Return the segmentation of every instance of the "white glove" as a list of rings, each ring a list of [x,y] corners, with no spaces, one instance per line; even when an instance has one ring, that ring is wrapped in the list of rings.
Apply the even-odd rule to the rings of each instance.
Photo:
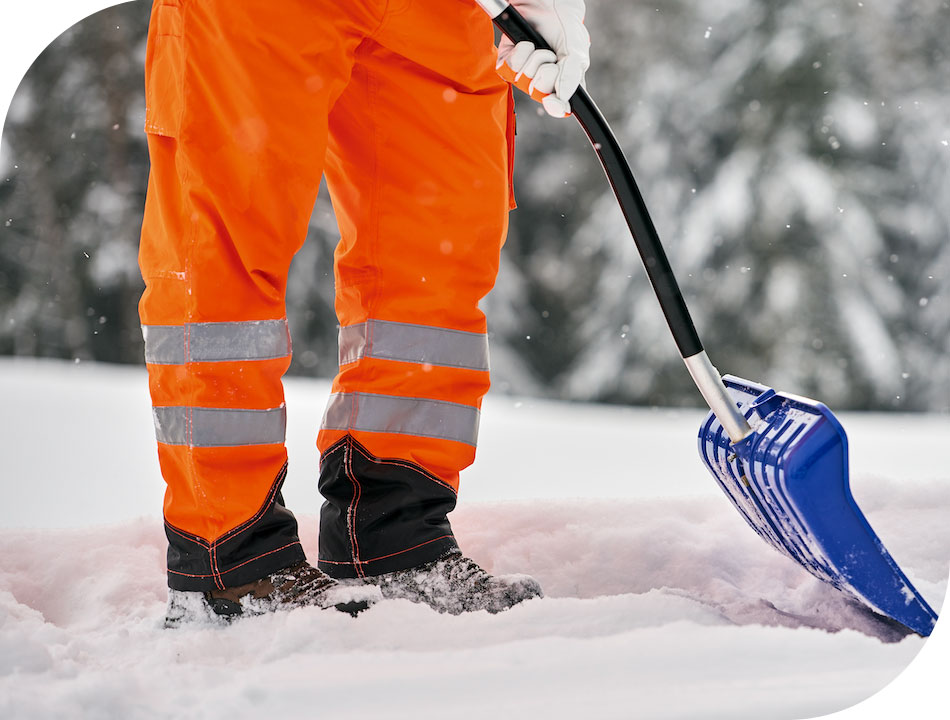
[[[583,23],[585,11],[585,0],[509,0],[511,4],[541,35],[555,51],[536,49],[533,43],[524,40],[516,45],[503,35],[499,44],[498,69],[505,63],[514,74],[515,82],[524,77],[532,79],[527,91],[542,103],[549,115],[562,118],[570,113],[569,100],[584,80],[584,75],[590,64],[589,53],[590,37]]]

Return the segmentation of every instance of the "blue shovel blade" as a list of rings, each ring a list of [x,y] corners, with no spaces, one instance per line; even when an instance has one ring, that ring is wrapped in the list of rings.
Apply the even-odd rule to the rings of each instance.
[[[757,533],[779,551],[801,564],[812,574],[874,610],[897,621],[921,635],[929,636],[938,616],[917,591],[882,544],[853,499],[849,486],[847,440],[844,429],[825,404],[783,393],[740,378],[725,375],[723,383],[756,432],[739,443],[733,445],[712,412],[699,430],[699,455],[730,500]]]

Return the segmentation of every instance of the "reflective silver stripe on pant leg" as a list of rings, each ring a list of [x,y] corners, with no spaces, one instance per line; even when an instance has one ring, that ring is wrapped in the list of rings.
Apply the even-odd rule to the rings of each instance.
[[[143,325],[142,330],[145,343],[145,361],[149,364],[169,364],[176,365],[185,363],[184,326],[149,326]]]
[[[158,442],[171,445],[184,445],[192,447],[226,447],[284,443],[286,431],[286,412],[284,407],[262,410],[202,408],[175,406],[153,407],[153,414]]]
[[[152,364],[184,364],[190,362],[219,362],[264,360],[285,357],[290,354],[291,346],[287,319],[260,321],[203,323],[188,323],[178,326],[152,325],[143,326],[146,362]]]
[[[487,334],[476,333],[436,327],[370,319],[366,322],[339,328],[339,361],[342,366],[364,357],[483,371],[489,371],[489,352]]]
[[[455,403],[419,398],[411,398],[361,393],[336,393],[331,395],[323,421],[323,427],[327,429],[393,433],[456,441],[476,446],[480,414],[477,408]]]

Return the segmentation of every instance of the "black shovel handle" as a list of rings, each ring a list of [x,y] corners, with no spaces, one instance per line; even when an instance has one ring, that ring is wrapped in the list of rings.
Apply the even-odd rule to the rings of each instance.
[[[650,215],[618,141],[601,113],[584,88],[580,86],[570,100],[572,112],[587,135],[604,169],[633,237],[655,293],[681,355],[685,359],[703,352],[703,347]],[[533,27],[512,7],[505,5],[503,10],[493,17],[494,24],[515,43],[525,40],[532,42],[536,48],[550,49],[549,45]],[[477,1],[487,10],[503,3]]]

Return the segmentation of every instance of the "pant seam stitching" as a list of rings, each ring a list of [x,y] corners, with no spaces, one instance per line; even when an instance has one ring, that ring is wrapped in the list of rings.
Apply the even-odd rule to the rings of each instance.
[[[361,492],[361,488],[352,467],[352,444],[348,444],[344,451],[344,468],[348,478],[354,486],[353,497],[347,511],[347,523],[351,548],[351,556],[358,576],[363,576],[364,574],[361,569],[361,562],[359,556],[359,548],[356,533],[356,516],[357,508]]]
[[[454,539],[454,535],[450,534],[446,534],[439,537],[431,539],[408,548],[391,553],[366,560],[357,560],[348,562],[320,559],[320,562],[335,565],[352,565],[356,571],[365,577],[365,572],[363,568],[373,563],[407,553],[430,544],[447,539]]]

